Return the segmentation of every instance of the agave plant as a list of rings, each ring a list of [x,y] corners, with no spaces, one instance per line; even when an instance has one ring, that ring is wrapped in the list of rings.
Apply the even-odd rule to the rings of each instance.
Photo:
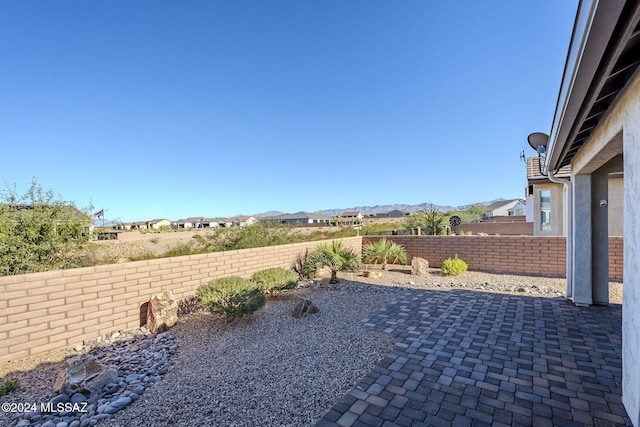
[[[407,255],[406,250],[403,246],[389,240],[383,238],[375,243],[369,243],[363,247],[362,254],[363,262],[376,264],[381,263],[382,265],[382,269],[385,270],[388,263],[406,263],[407,259]]]
[[[314,263],[319,267],[328,267],[331,273],[330,282],[333,284],[338,283],[337,274],[340,271],[356,269],[358,265],[358,254],[352,248],[343,248],[341,239],[340,241],[335,240],[330,244],[321,244],[315,251],[310,254]]]

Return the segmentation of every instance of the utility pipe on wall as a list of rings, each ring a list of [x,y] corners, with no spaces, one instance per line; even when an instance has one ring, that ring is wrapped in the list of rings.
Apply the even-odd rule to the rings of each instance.
[[[572,299],[573,291],[573,213],[573,206],[571,182],[567,179],[559,178],[555,177],[552,171],[547,171],[547,176],[550,181],[556,183],[563,184],[567,192],[567,199],[565,204],[566,208],[567,221],[566,222],[566,271],[567,289],[566,288],[567,298]]]

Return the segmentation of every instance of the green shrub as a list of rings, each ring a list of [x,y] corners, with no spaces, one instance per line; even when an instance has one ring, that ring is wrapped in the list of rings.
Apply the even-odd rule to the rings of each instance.
[[[229,319],[243,316],[255,312],[265,305],[266,299],[261,289],[254,283],[239,277],[225,277],[210,282],[199,287],[196,292],[196,297],[199,303],[212,313],[225,315]]]
[[[64,268],[78,267],[69,258],[70,252],[77,251],[89,240],[89,230],[92,223],[91,209],[87,208],[84,212],[77,209],[74,204],[55,197],[52,190],[45,191],[35,178],[24,195],[19,195],[15,189],[7,185],[5,190],[0,190],[0,276],[22,274]]]
[[[405,264],[407,260],[407,255],[406,250],[403,246],[389,240],[383,238],[374,243],[370,243],[364,246],[362,250],[362,256],[363,262],[377,264],[379,261],[382,265],[382,269],[385,270],[388,263],[394,264],[397,263]]]
[[[342,240],[334,240],[330,244],[324,243],[319,245],[313,252],[309,254],[309,260],[318,268],[328,267],[330,271],[331,275],[329,283],[333,284],[338,283],[337,274],[340,271],[350,271],[357,269],[359,265],[359,255],[354,249],[342,247]]]
[[[466,262],[458,258],[457,253],[454,258],[449,258],[443,261],[441,270],[443,274],[448,275],[452,275],[454,276],[459,274],[468,270],[468,266]]]
[[[251,280],[257,284],[265,293],[276,293],[283,290],[292,289],[297,286],[299,279],[299,274],[295,271],[279,267],[262,270],[254,273]]]
[[[19,381],[16,379],[7,379],[1,384],[0,385],[0,397],[7,395],[9,393],[19,389],[20,387]]]
[[[317,273],[318,267],[317,263],[311,258],[308,250],[305,250],[304,254],[298,254],[291,267],[291,269],[299,275],[300,279],[314,279]]]

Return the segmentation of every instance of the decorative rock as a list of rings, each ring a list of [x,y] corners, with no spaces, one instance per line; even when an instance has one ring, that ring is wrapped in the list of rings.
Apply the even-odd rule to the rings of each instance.
[[[82,393],[76,393],[71,396],[70,401],[72,403],[81,403],[86,402],[87,399],[86,398]]]
[[[116,408],[116,412],[117,411],[123,408],[128,405],[133,401],[130,397],[122,397],[111,403],[112,407]]]
[[[381,277],[381,272],[375,271],[363,271],[363,277]]]
[[[90,393],[98,390],[118,377],[118,373],[113,369],[98,362],[91,357],[85,357],[79,356],[69,360],[66,367],[58,376],[54,389],[68,395],[76,393]]]
[[[294,301],[294,306],[291,313],[291,317],[300,318],[306,317],[312,314],[319,312],[318,308],[312,301],[296,297],[295,296]]]
[[[147,312],[147,322],[146,327],[152,332],[162,332],[171,327],[177,322],[178,304],[176,299],[170,290],[166,290],[161,293],[153,295],[150,300]]]
[[[50,400],[50,402],[52,406],[56,406],[60,403],[66,403],[70,401],[70,399],[68,395],[63,393],[56,396]]]
[[[413,257],[411,263],[411,270],[412,270],[411,274],[419,276],[425,276],[429,275],[429,263],[426,259],[418,257]]]
[[[125,380],[127,383],[131,383],[139,379],[140,377],[140,375],[138,374],[130,374],[126,376]]]
[[[109,345],[98,345],[99,340],[85,342],[83,348],[88,354],[82,357],[78,356],[69,360],[67,367],[60,375],[60,387],[66,389],[51,399],[51,403],[55,408],[58,403],[88,403],[83,412],[74,411],[48,412],[33,411],[25,413],[11,425],[23,427],[31,426],[46,427],[88,427],[97,425],[99,421],[110,417],[117,412],[125,409],[143,395],[147,389],[161,381],[162,375],[172,371],[171,356],[177,352],[178,346],[173,336],[169,333],[160,333],[155,336],[137,329],[130,331],[119,331],[120,336],[112,333],[104,336],[100,341]],[[95,377],[81,379],[80,373],[91,373],[94,363],[107,370],[111,370],[115,376],[106,379],[102,386],[91,392],[83,392],[79,390],[81,384],[85,387],[87,379],[96,381]],[[117,370],[109,367],[118,366]]]

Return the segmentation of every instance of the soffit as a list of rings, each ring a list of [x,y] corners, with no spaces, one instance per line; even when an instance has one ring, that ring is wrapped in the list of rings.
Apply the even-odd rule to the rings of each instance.
[[[609,110],[615,103],[618,96],[637,71],[640,64],[640,2],[626,2],[619,16],[607,45],[600,58],[596,71],[585,95],[580,99],[568,101],[574,104],[574,109],[578,105],[578,113],[575,120],[571,123],[564,124],[560,126],[568,126],[568,131],[563,132],[567,135],[565,141],[559,140],[554,143],[554,148],[561,149],[560,155],[549,164],[549,169],[556,170],[570,164],[573,158],[588,139]],[[581,61],[593,60],[595,58],[582,58]],[[597,37],[597,34],[590,34],[589,37]]]

